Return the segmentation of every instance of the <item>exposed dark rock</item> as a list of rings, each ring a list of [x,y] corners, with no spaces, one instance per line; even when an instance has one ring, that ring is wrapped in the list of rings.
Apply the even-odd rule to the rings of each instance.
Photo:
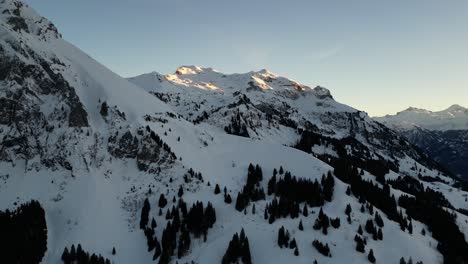
[[[69,126],[72,127],[85,127],[89,126],[87,116],[87,112],[85,111],[81,102],[78,102],[72,106],[69,116]]]
[[[29,33],[29,29],[28,26],[23,18],[19,16],[13,16],[9,18],[8,17],[8,22],[11,26],[12,25],[13,30],[17,31],[21,31],[22,30]]]
[[[113,136],[109,137],[109,152],[114,156],[118,158],[135,158],[137,154],[138,150],[138,145],[139,143],[137,138],[133,136],[131,132],[127,130],[121,137],[115,136]]]

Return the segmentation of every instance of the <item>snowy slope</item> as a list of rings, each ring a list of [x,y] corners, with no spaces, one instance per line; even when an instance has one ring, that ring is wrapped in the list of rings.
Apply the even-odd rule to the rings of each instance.
[[[293,145],[300,139],[302,130],[311,130],[326,137],[320,140],[333,142],[333,138],[345,142],[350,136],[371,153],[367,158],[373,160],[384,160],[398,164],[398,174],[393,172],[387,175],[388,179],[395,179],[400,175],[408,175],[414,177],[422,173],[417,171],[425,167],[422,174],[441,178],[438,166],[427,160],[426,156],[413,148],[396,134],[372,120],[364,113],[334,101],[329,91],[320,87],[312,89],[306,86],[264,70],[239,74],[223,74],[212,69],[195,66],[181,66],[174,74],[162,75],[156,72],[129,78],[131,82],[141,87],[170,105],[177,113],[198,126],[220,133],[234,134],[260,141]],[[336,148],[327,142],[320,145],[313,145],[311,152],[325,161],[331,157],[337,157]],[[462,192],[460,196],[447,198],[459,208],[466,208],[465,197]],[[234,133],[225,128],[232,126],[233,120],[239,122],[238,127],[246,127]],[[447,184],[454,184],[453,179],[442,177]],[[355,155],[361,155],[353,150],[353,146],[349,146],[349,151]]]
[[[424,186],[440,189],[455,209],[468,209],[466,198],[468,193],[453,186],[458,182],[439,170],[435,164],[392,131],[370,119],[366,114],[333,100],[329,91],[321,87],[311,88],[265,70],[243,74],[226,75],[207,68],[192,66],[180,67],[174,75],[147,74],[127,81],[109,70],[63,39],[52,24],[20,1],[0,0],[0,211],[34,199],[38,200],[45,209],[48,233],[47,250],[42,263],[59,263],[64,248],[80,243],[86,249],[110,259],[115,263],[153,263],[153,251],[148,253],[145,235],[139,227],[140,215],[146,197],[151,205],[150,215],[158,224],[155,235],[161,242],[167,208],[173,207],[172,197],[177,197],[179,186],[184,188],[183,200],[190,206],[196,201],[211,202],[216,210],[216,222],[208,232],[206,240],[193,238],[188,254],[180,259],[172,257],[172,263],[219,263],[233,234],[244,228],[249,239],[253,263],[310,263],[315,259],[320,263],[366,263],[368,250],[372,248],[379,263],[397,263],[401,256],[426,263],[441,263],[443,258],[427,225],[413,219],[413,234],[401,230],[398,223],[387,218],[385,213],[374,207],[384,217],[383,240],[373,240],[367,232],[362,236],[367,239],[366,254],[356,252],[354,238],[359,225],[373,216],[367,211],[361,212],[359,197],[345,194],[348,184],[333,176],[335,182],[332,201],[324,204],[323,211],[331,217],[341,217],[341,228],[330,228],[327,236],[312,228],[320,207],[311,207],[309,216],[279,218],[271,225],[264,218],[264,209],[275,197],[271,195],[248,206],[245,214],[234,209],[236,197],[246,183],[249,163],[260,164],[264,175],[259,185],[265,189],[274,169],[282,167],[296,177],[320,181],[322,175],[334,170],[331,160],[345,154],[337,147],[343,147],[348,155],[369,161],[385,161],[396,165],[384,177],[389,180],[405,175],[419,181],[418,172],[441,181],[423,182]],[[295,257],[292,249],[280,249],[276,242],[280,226],[286,227],[297,242],[300,255]],[[323,136],[321,144],[316,144],[304,151],[291,147],[302,138],[306,129]],[[250,137],[227,134],[225,128],[238,114]],[[315,238],[330,245],[333,258],[322,256],[311,244]],[[233,199],[233,204],[226,204],[222,194],[214,195],[215,184],[226,187]],[[157,215],[159,194],[163,194],[170,200],[162,215]],[[190,167],[203,175],[203,181],[183,179]],[[347,203],[352,207],[351,222],[347,223],[344,213]],[[362,169],[362,178],[376,182],[376,176]],[[464,236],[468,236],[461,213],[457,220]],[[391,194],[398,198],[404,192],[391,188]],[[303,232],[297,228],[301,218],[304,226]],[[424,227],[428,234],[423,236],[420,232]],[[110,254],[114,246],[118,254]],[[256,213],[251,212],[255,203]]]

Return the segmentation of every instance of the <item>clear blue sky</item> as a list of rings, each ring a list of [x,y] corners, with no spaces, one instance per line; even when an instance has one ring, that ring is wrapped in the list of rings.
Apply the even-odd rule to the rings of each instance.
[[[389,1],[367,0],[303,0],[299,1],[253,0],[224,1],[220,0],[84,0],[75,1],[53,0],[25,0],[35,9],[55,23],[65,38],[120,75],[127,77],[153,71],[172,74],[179,65],[197,65],[214,68],[225,73],[244,72],[266,68],[271,71],[311,86],[320,85],[329,88],[336,99],[373,115],[392,113],[411,106],[435,110],[440,110],[456,103],[468,107],[468,0],[395,0]]]

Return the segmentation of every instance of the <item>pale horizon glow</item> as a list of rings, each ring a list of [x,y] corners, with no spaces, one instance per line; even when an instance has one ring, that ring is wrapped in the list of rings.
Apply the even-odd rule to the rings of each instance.
[[[336,100],[376,116],[394,114],[411,106],[434,111],[443,110],[456,103],[468,108],[468,6],[468,1],[462,0],[441,1],[437,0],[389,1],[358,0],[354,1],[335,0],[261,1],[223,1],[207,0],[199,1],[177,0],[102,0],[61,1],[57,0],[25,0],[35,9],[54,23],[66,39],[124,78],[155,71],[165,74],[173,73],[180,65],[195,65],[212,68],[225,73],[238,73],[264,69],[312,87],[318,85],[328,88]]]

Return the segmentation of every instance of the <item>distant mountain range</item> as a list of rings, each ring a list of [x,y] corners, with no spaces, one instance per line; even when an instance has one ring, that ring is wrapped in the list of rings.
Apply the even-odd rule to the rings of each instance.
[[[419,147],[430,155],[434,159],[439,162],[458,176],[468,180],[468,109],[459,105],[453,105],[445,110],[434,112],[422,109],[414,108],[410,108],[394,115],[389,115],[374,119],[398,131],[411,142]]]

